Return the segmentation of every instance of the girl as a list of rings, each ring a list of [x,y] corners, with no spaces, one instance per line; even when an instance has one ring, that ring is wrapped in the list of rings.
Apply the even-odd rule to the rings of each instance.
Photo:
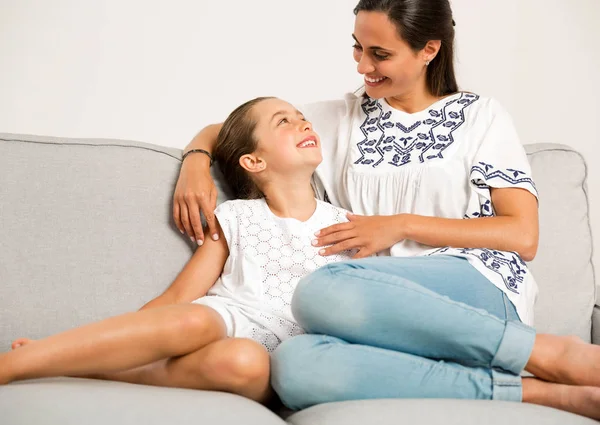
[[[348,249],[358,250],[357,258],[377,253],[391,255],[329,265],[301,280],[291,305],[296,319],[308,333],[285,341],[273,355],[272,384],[286,406],[299,409],[323,402],[376,398],[460,398],[523,401],[551,406],[600,419],[600,348],[574,338],[536,334],[532,326],[537,286],[525,262],[534,259],[538,242],[537,193],[527,160],[509,115],[495,100],[459,90],[454,71],[454,21],[448,0],[360,0],[355,10],[353,55],[366,86],[364,96],[309,105],[303,109],[323,138],[324,160],[316,171],[317,195],[357,214],[348,222],[324,228],[315,237],[315,246],[322,247],[324,257]],[[175,193],[174,219],[181,231],[201,236],[200,208],[205,215],[211,235],[216,191],[210,177],[206,155],[196,153],[184,161]],[[219,124],[202,130],[189,146],[211,151]],[[540,379],[519,377],[524,368]]]
[[[13,342],[13,351],[0,355],[0,384],[28,378],[70,375],[164,386],[227,391],[265,403],[269,397],[269,355],[282,341],[303,332],[294,320],[290,310],[291,297],[299,279],[327,263],[351,258],[348,251],[329,257],[318,256],[318,248],[311,246],[312,234],[322,227],[346,221],[346,211],[315,199],[310,177],[322,159],[319,138],[308,121],[290,104],[275,98],[258,98],[239,107],[227,119],[220,133],[215,154],[225,177],[236,190],[236,197],[243,199],[224,203],[214,212],[219,222],[219,240],[207,238],[172,284],[163,294],[146,304],[140,311],[111,318],[37,341],[22,339]]]

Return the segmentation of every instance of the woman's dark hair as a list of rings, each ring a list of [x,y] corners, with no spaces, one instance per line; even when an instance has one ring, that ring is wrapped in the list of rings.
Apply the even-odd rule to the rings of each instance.
[[[266,99],[271,99],[271,97],[260,97],[249,101],[236,108],[225,121],[218,135],[214,153],[214,157],[229,187],[236,199],[258,199],[264,196],[245,169],[241,167],[239,161],[242,156],[254,152],[257,148],[257,142],[254,133],[257,122],[251,112],[254,106]]]
[[[385,13],[390,21],[395,25],[401,38],[416,52],[422,50],[430,40],[441,40],[441,47],[435,58],[428,66],[426,77],[427,87],[434,96],[445,96],[458,92],[458,86],[456,82],[454,67],[454,22],[452,16],[452,11],[448,0],[360,0],[354,11],[355,15],[362,11],[372,11]]]

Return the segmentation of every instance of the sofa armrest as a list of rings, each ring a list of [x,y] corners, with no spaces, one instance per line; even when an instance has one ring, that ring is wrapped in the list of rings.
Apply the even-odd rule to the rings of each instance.
[[[600,345],[600,306],[596,305],[594,308],[592,316],[592,343]]]

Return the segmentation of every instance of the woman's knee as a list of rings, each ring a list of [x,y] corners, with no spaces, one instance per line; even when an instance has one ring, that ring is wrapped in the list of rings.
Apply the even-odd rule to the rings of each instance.
[[[271,385],[284,404],[291,409],[297,410],[307,407],[313,403],[306,398],[310,395],[315,395],[314,386],[319,384],[319,377],[314,374],[318,359],[319,348],[322,344],[324,336],[306,334],[297,336],[283,342],[271,355]]]
[[[333,306],[339,303],[340,292],[337,280],[340,278],[339,272],[345,269],[346,265],[342,263],[329,264],[320,268],[300,280],[294,292],[291,304],[292,313],[300,326],[308,332],[317,332],[314,326],[322,320],[322,316],[327,314]]]
[[[361,280],[354,280],[355,285],[349,284],[352,277],[350,271],[363,268],[352,263],[360,263],[360,259],[353,262],[332,263],[321,268],[301,280],[296,289],[293,297],[291,306],[294,317],[299,324],[307,333],[330,334],[336,336],[336,329],[343,328],[362,320],[361,312],[364,310],[365,290]]]

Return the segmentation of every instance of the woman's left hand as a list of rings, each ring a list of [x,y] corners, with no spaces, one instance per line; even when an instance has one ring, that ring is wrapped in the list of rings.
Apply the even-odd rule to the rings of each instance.
[[[319,251],[320,255],[327,256],[339,253],[343,251],[357,249],[358,251],[352,258],[365,258],[390,247],[404,239],[404,215],[380,216],[362,216],[348,213],[349,222],[336,224],[323,229],[316,234],[317,238],[312,244],[317,247],[330,246]]]

